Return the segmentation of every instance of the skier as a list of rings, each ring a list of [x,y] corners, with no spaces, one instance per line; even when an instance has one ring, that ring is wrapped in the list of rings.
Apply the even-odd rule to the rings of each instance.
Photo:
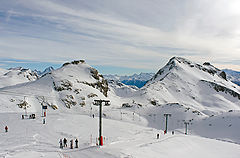
[[[60,144],[60,148],[63,149],[63,143],[61,138],[59,142]]]
[[[75,148],[78,148],[78,139],[76,139],[75,142]]]
[[[8,132],[8,128],[9,127],[5,126],[5,132]]]
[[[73,140],[70,140],[70,149],[73,149]]]
[[[174,131],[172,131],[172,135],[174,135]]]
[[[157,134],[157,139],[159,139],[159,134]]]
[[[67,139],[65,138],[63,139],[64,147],[67,147]]]

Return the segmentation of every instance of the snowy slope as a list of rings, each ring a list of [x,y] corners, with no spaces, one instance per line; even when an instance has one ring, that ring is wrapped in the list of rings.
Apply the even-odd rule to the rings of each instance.
[[[194,134],[198,134],[198,135],[210,138],[214,138],[217,139],[231,142],[240,144],[239,130],[240,126],[240,111],[238,111],[230,110],[230,111],[222,113],[222,114],[214,116],[209,117],[202,120],[199,120],[192,125],[191,129]]]
[[[110,92],[113,92],[116,96],[123,97],[127,97],[131,96],[134,92],[138,90],[139,89],[135,86],[132,86],[126,85],[120,82],[121,81],[112,80],[108,80],[109,88],[110,88]]]
[[[209,121],[213,115],[218,118],[221,118],[222,113],[228,113],[229,110],[239,110],[240,106],[240,94],[239,87],[227,79],[225,73],[215,67],[209,63],[204,63],[203,65],[195,63],[183,58],[175,57],[168,62],[166,66],[159,70],[157,74],[141,89],[134,91],[127,91],[123,94],[127,94],[122,100],[123,109],[132,112],[132,120],[141,120],[143,116],[147,123],[147,126],[162,130],[165,130],[165,119],[164,114],[169,113],[172,115],[169,119],[169,130],[174,130],[184,132],[184,122],[189,122],[190,133],[206,137],[240,143],[239,139],[240,135],[235,131],[239,131],[240,126],[238,118],[240,114],[236,113],[234,117],[227,124],[234,124],[234,126],[230,128],[225,127],[229,125],[223,125],[216,128],[208,129]],[[223,120],[219,119],[217,124],[225,124]]]
[[[91,104],[94,99],[99,97],[104,98],[107,96],[108,88],[107,82],[103,78],[96,70],[88,65],[83,61],[75,61],[71,63],[65,63],[61,68],[57,69],[37,80],[33,82],[26,83],[0,89],[1,101],[2,102],[1,109],[8,111],[19,111],[17,104],[23,102],[25,96],[25,98],[30,105],[29,110],[32,111],[39,111],[41,107],[41,103],[45,104],[49,106],[53,109],[65,109],[65,107],[70,108],[74,106],[84,107],[85,106]]]
[[[8,124],[9,128],[9,133],[0,132],[1,137],[0,142],[0,157],[13,158],[34,158],[47,157],[45,158],[68,157],[74,158],[81,157],[93,157],[108,158],[125,157],[144,158],[148,157],[153,158],[157,157],[170,158],[181,157],[192,158],[193,156],[197,158],[207,157],[216,158],[224,158],[229,157],[234,158],[238,158],[240,153],[240,146],[236,144],[210,139],[204,138],[197,136],[186,136],[177,132],[173,135],[169,134],[163,136],[163,131],[157,130],[153,128],[146,127],[127,122],[108,119],[103,119],[103,135],[105,139],[103,147],[96,147],[96,138],[98,135],[98,118],[93,118],[70,110],[69,112],[61,113],[51,113],[47,115],[46,124],[42,124],[42,119],[38,113],[35,120],[26,119],[22,120],[20,118],[20,114],[14,113],[5,113],[0,115],[1,124],[1,128]],[[70,139],[76,140],[76,137],[79,141],[79,149],[70,149],[69,147],[62,149],[59,148],[59,139],[66,137],[69,143]],[[160,132],[160,139],[156,139],[156,134]],[[122,120],[128,120],[125,115]]]
[[[130,102],[134,99],[135,105],[127,109],[131,111],[137,116],[139,115],[144,117],[147,121],[149,126],[158,129],[165,130],[165,119],[164,114],[169,113],[173,115],[169,119],[169,130],[184,131],[184,122],[189,122],[190,126],[190,132],[202,136],[217,139],[226,140],[232,142],[240,143],[238,138],[240,137],[239,133],[235,132],[240,130],[239,118],[240,114],[236,113],[225,126],[224,120],[218,119],[214,122],[219,126],[216,128],[207,128],[212,117],[221,118],[222,113],[227,113],[232,110],[239,110],[240,106],[240,94],[239,87],[226,79],[226,75],[220,70],[216,68],[209,63],[206,63],[202,65],[195,63],[183,58],[175,57],[168,62],[166,66],[159,70],[156,74],[144,87],[139,90],[134,92],[129,99],[129,105],[134,105]],[[230,128],[225,128],[230,124],[234,124],[234,126]],[[135,106],[140,104],[142,107]]]
[[[7,70],[1,69],[0,70],[0,88],[8,86],[10,86],[22,83],[34,81],[38,79],[38,75],[33,71],[29,69],[25,69],[21,67],[16,67],[18,68],[11,68]]]
[[[168,62],[166,66],[159,70],[156,74],[139,92],[135,94],[135,99],[141,102],[145,101],[146,104],[152,101],[156,102],[157,104],[174,103],[179,103],[195,109],[204,113],[205,114],[210,115],[217,112],[223,111],[227,111],[231,109],[240,110],[240,88],[236,85],[226,79],[226,76],[224,72],[216,68],[209,63],[206,63],[202,65],[195,63],[183,58],[175,57]]]

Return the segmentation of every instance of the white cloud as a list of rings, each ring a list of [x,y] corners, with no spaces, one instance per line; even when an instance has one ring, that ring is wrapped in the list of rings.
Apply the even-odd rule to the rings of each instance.
[[[5,22],[0,23],[3,34],[0,38],[0,57],[5,58],[11,56],[16,58],[34,60],[53,61],[60,62],[77,58],[81,58],[104,65],[122,66],[136,68],[149,68],[162,66],[165,61],[173,55],[189,57],[194,60],[201,60],[213,61],[218,64],[223,60],[231,62],[234,59],[239,58],[240,28],[240,12],[237,6],[240,7],[240,3],[236,0],[200,0],[165,1],[163,0],[134,0],[130,1],[126,0],[112,2],[111,0],[72,0],[66,2],[62,0],[55,1],[51,0],[43,0],[39,1],[23,0],[20,1],[10,0],[0,7],[0,11],[7,13]]]

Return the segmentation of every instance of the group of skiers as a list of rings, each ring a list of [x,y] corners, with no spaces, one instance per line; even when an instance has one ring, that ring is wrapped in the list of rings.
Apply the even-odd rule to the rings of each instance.
[[[60,148],[63,149],[65,147],[67,147],[67,140],[65,137],[64,139],[60,139],[59,144],[60,144]],[[71,138],[70,142],[69,146],[70,144],[70,149],[73,149],[73,138],[72,140]],[[78,139],[75,139],[75,148],[78,148]]]
[[[160,137],[160,134],[158,132],[157,134],[157,139],[161,138]],[[173,136],[175,133],[173,130],[172,132],[171,132]],[[166,130],[164,130],[164,136],[166,134]]]

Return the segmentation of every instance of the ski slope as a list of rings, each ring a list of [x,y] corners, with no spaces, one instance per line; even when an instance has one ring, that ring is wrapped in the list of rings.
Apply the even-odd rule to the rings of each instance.
[[[27,119],[21,120],[21,113],[2,113],[0,116],[1,124],[1,128],[4,129],[4,125],[9,125],[9,132],[6,133],[2,130],[1,129],[0,149],[0,157],[11,158],[22,158],[23,156],[26,158],[44,157],[48,158],[65,157],[100,157],[104,158],[121,157],[148,158],[163,157],[169,158],[180,157],[192,158],[193,154],[196,158],[208,157],[217,158],[226,158],[224,157],[238,158],[240,153],[240,146],[236,144],[196,136],[186,135],[176,132],[174,136],[169,133],[167,135],[163,135],[163,131],[135,124],[134,122],[130,123],[125,121],[108,119],[103,119],[103,136],[105,137],[104,146],[100,147],[96,146],[96,138],[98,135],[98,117],[93,118],[85,114],[80,114],[69,110],[68,112],[64,113],[51,112],[47,114],[46,124],[42,124],[42,118],[37,113],[37,118],[34,120]],[[69,140],[78,138],[79,142],[79,148],[71,149],[68,147],[60,150],[58,140],[65,137]],[[160,132],[160,139],[156,139],[156,134]],[[122,120],[128,120],[125,114]]]

